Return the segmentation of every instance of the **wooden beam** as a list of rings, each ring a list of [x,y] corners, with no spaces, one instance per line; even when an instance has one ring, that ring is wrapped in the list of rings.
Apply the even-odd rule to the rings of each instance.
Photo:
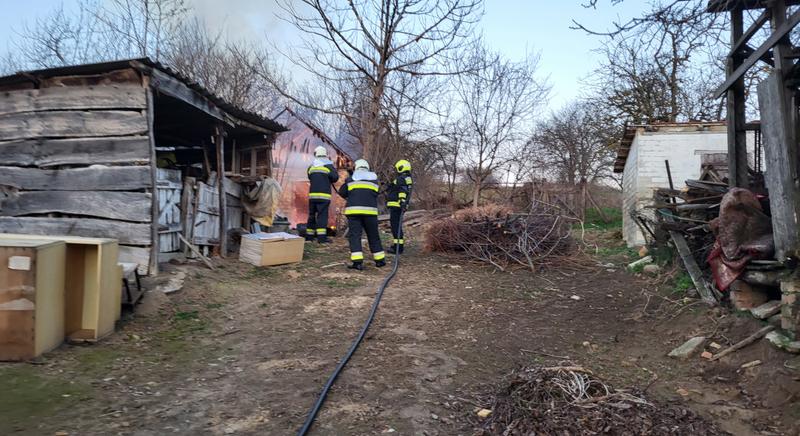
[[[687,243],[684,237],[680,232],[674,231],[669,231],[670,235],[683,262],[698,292],[701,296],[704,302],[714,305],[718,304],[718,302],[703,276],[702,272],[697,264]]]
[[[20,113],[0,116],[0,141],[42,138],[66,138],[140,135],[147,132],[147,124],[144,115],[137,111],[57,111],[49,112]]]
[[[748,28],[748,29],[744,31],[742,35],[733,40],[732,48],[729,53],[729,57],[734,57],[738,55],[740,50],[748,46],[749,42],[757,32],[763,28],[769,21],[771,17],[771,9],[765,9]]]
[[[727,91],[727,120],[728,148],[728,178],[730,187],[748,187],[748,165],[746,143],[746,134],[744,126],[746,120],[744,79],[740,77]],[[743,29],[743,10],[736,9],[731,12],[731,42],[741,40]],[[726,73],[729,75],[739,67],[741,62],[740,57],[732,56],[726,59]]]
[[[154,120],[155,112],[154,98],[152,88],[147,85],[147,120],[150,156],[151,196],[150,220],[151,230],[151,245],[152,249],[149,253],[149,272],[153,275],[157,275],[159,271],[158,255],[160,251],[159,240],[159,226],[158,219],[160,214],[157,184],[157,158],[155,134],[155,124]]]
[[[144,136],[87,138],[73,139],[43,139],[0,142],[0,165],[29,166],[48,167],[52,166],[67,165],[116,164],[118,163],[133,164],[148,163],[150,158],[148,137]]]
[[[120,166],[98,167],[52,170],[0,166],[0,185],[11,186],[24,191],[39,190],[68,191],[127,191],[151,188],[150,165],[146,166]]]
[[[96,191],[32,191],[15,193],[0,201],[0,216],[21,216],[56,213],[114,219],[136,222],[151,222],[151,195],[147,193]]]
[[[227,223],[226,198],[224,178],[225,171],[224,156],[224,138],[225,134],[224,125],[220,123],[216,129],[215,141],[217,156],[217,184],[219,195],[219,216],[220,235],[219,237],[220,255],[223,259],[227,257]]]
[[[141,86],[131,85],[102,85],[100,86],[76,86],[0,92],[0,116],[18,113],[64,110],[106,110],[121,109],[144,110],[146,103],[145,91]]]
[[[57,218],[41,217],[0,217],[0,233],[11,233],[37,235],[60,235],[99,238],[109,238],[118,240],[120,244],[139,245],[144,246],[151,245],[150,224],[103,219],[61,217]]]
[[[760,59],[770,50],[790,33],[800,22],[800,9],[794,13],[776,29],[775,28],[767,40],[750,55],[743,62],[733,73],[728,76],[725,82],[714,91],[714,98],[720,98],[737,81],[744,77],[744,74]]]

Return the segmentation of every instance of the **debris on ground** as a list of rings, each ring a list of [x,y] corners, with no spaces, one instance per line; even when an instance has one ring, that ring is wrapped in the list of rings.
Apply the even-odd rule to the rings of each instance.
[[[179,291],[183,288],[186,275],[185,271],[176,271],[170,275],[166,281],[162,283],[157,286],[156,290],[161,292],[165,294],[170,294]]]
[[[698,336],[690,339],[680,346],[671,351],[667,356],[677,358],[683,359],[687,359],[691,357],[697,353],[701,349],[702,349],[707,339],[707,338],[702,336]]]
[[[603,434],[637,434],[660,435],[689,434],[719,435],[727,434],[685,407],[655,402],[645,397],[643,393],[635,390],[617,390],[603,382],[586,369],[579,367],[546,367],[534,366],[512,372],[501,389],[491,400],[491,415],[478,421],[470,414],[470,422],[476,429],[476,435],[513,435],[546,434],[590,435]]]
[[[767,319],[774,315],[779,313],[782,305],[780,300],[773,300],[766,303],[751,310],[752,315],[759,319]]]
[[[425,231],[425,247],[427,251],[463,253],[472,258],[493,265],[502,271],[512,266],[522,266],[533,270],[545,263],[549,257],[569,254],[576,248],[571,233],[573,220],[559,213],[557,209],[534,204],[527,213],[516,213],[506,206],[490,205],[457,211],[453,216],[430,223]]]

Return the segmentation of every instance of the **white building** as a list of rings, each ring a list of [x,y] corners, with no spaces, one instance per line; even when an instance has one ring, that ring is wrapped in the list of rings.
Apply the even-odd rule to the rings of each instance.
[[[641,126],[628,126],[619,149],[614,171],[623,174],[623,237],[628,246],[639,246],[645,244],[645,238],[637,224],[631,216],[633,209],[652,214],[652,210],[643,207],[652,203],[654,188],[669,188],[665,161],[669,161],[672,179],[676,189],[684,188],[686,179],[696,179],[700,177],[702,155],[727,153],[727,132],[726,123],[676,123]],[[748,138],[748,146],[752,141],[752,133]]]

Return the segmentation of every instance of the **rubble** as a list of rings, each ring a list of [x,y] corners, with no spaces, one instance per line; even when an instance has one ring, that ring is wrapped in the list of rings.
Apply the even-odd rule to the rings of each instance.
[[[652,276],[656,276],[660,274],[662,270],[662,269],[659,265],[655,264],[647,264],[649,265],[645,265],[642,271],[645,274]]]
[[[774,330],[767,334],[764,338],[776,347],[788,352],[795,354],[800,354],[800,341],[793,341],[788,337],[778,331]]]
[[[701,349],[702,349],[707,339],[707,338],[702,336],[698,336],[690,339],[680,346],[671,351],[667,356],[677,358],[683,359],[687,359],[694,355]]]
[[[640,266],[646,265],[652,263],[654,259],[650,256],[646,256],[642,258],[627,265],[628,270],[633,270]]]

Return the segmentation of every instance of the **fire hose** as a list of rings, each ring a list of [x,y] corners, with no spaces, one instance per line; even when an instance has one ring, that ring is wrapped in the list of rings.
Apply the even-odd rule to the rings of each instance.
[[[394,246],[395,248],[395,254],[391,270],[383,280],[378,289],[368,316],[358,335],[325,384],[317,400],[307,416],[305,423],[298,433],[298,436],[303,436],[307,434],[312,426],[329,392],[336,380],[363,340],[375,316],[385,290],[388,285],[395,276],[399,268],[400,260],[400,244],[396,241]],[[404,207],[399,218],[399,227],[398,235],[402,235],[402,223],[405,212]]]

